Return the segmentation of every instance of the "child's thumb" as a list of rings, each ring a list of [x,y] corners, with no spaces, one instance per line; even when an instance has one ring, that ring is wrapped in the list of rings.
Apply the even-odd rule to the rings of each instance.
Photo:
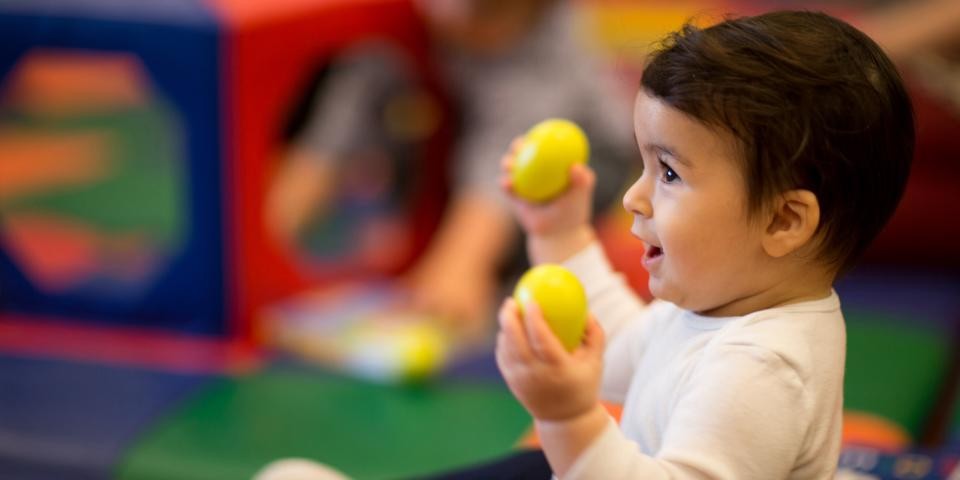
[[[585,164],[576,163],[572,166],[570,171],[571,183],[574,188],[579,189],[592,189],[596,181],[596,174],[590,167]]]

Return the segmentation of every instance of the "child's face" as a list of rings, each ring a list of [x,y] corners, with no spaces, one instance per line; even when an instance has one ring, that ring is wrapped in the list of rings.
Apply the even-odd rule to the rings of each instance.
[[[686,309],[706,314],[723,314],[723,306],[737,299],[757,293],[761,287],[764,256],[761,241],[763,228],[760,222],[748,222],[746,187],[739,165],[737,148],[732,136],[710,128],[641,90],[636,99],[634,120],[636,135],[644,166],[643,174],[629,189],[623,199],[624,207],[635,216],[631,232],[644,242],[646,249],[642,262],[650,274],[649,287],[653,295]]]

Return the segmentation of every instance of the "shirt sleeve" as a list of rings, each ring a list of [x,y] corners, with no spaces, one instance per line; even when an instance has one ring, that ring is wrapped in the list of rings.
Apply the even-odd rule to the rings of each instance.
[[[564,265],[582,281],[587,294],[589,309],[603,328],[607,338],[601,394],[604,399],[620,403],[624,402],[627,390],[634,373],[635,362],[643,348],[645,333],[632,330],[647,328],[643,315],[648,308],[638,296],[631,290],[622,274],[615,272],[599,243],[594,243],[566,261]]]
[[[778,355],[754,346],[726,345],[705,354],[693,375],[687,381],[670,415],[661,449],[653,456],[644,455],[636,445],[611,423],[572,466],[565,479],[733,479],[758,480],[788,477],[794,466],[810,421],[808,403],[801,380],[794,370]]]

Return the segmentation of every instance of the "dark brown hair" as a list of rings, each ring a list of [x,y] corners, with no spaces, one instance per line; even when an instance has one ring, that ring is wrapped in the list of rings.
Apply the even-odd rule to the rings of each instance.
[[[787,11],[733,19],[702,29],[689,24],[667,38],[651,56],[640,81],[646,92],[705,124],[733,134],[742,150],[750,216],[764,209],[779,193],[798,188],[810,190],[817,196],[821,211],[818,233],[822,234],[821,257],[842,272],[853,264],[891,216],[905,188],[914,149],[914,120],[911,104],[896,68],[874,41],[846,23],[822,13]]]

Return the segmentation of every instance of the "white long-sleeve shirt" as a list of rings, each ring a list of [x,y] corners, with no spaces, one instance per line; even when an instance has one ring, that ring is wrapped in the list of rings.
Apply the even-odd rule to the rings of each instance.
[[[591,310],[608,334],[602,393],[603,398],[625,405],[619,428],[613,421],[573,465],[564,479],[715,479],[756,480],[832,478],[837,465],[841,438],[843,366],[845,359],[845,325],[835,291],[827,298],[759,311],[740,317],[704,317],[661,300],[644,305],[613,270],[599,245],[593,245],[568,260],[565,265],[579,277],[587,291]]]

